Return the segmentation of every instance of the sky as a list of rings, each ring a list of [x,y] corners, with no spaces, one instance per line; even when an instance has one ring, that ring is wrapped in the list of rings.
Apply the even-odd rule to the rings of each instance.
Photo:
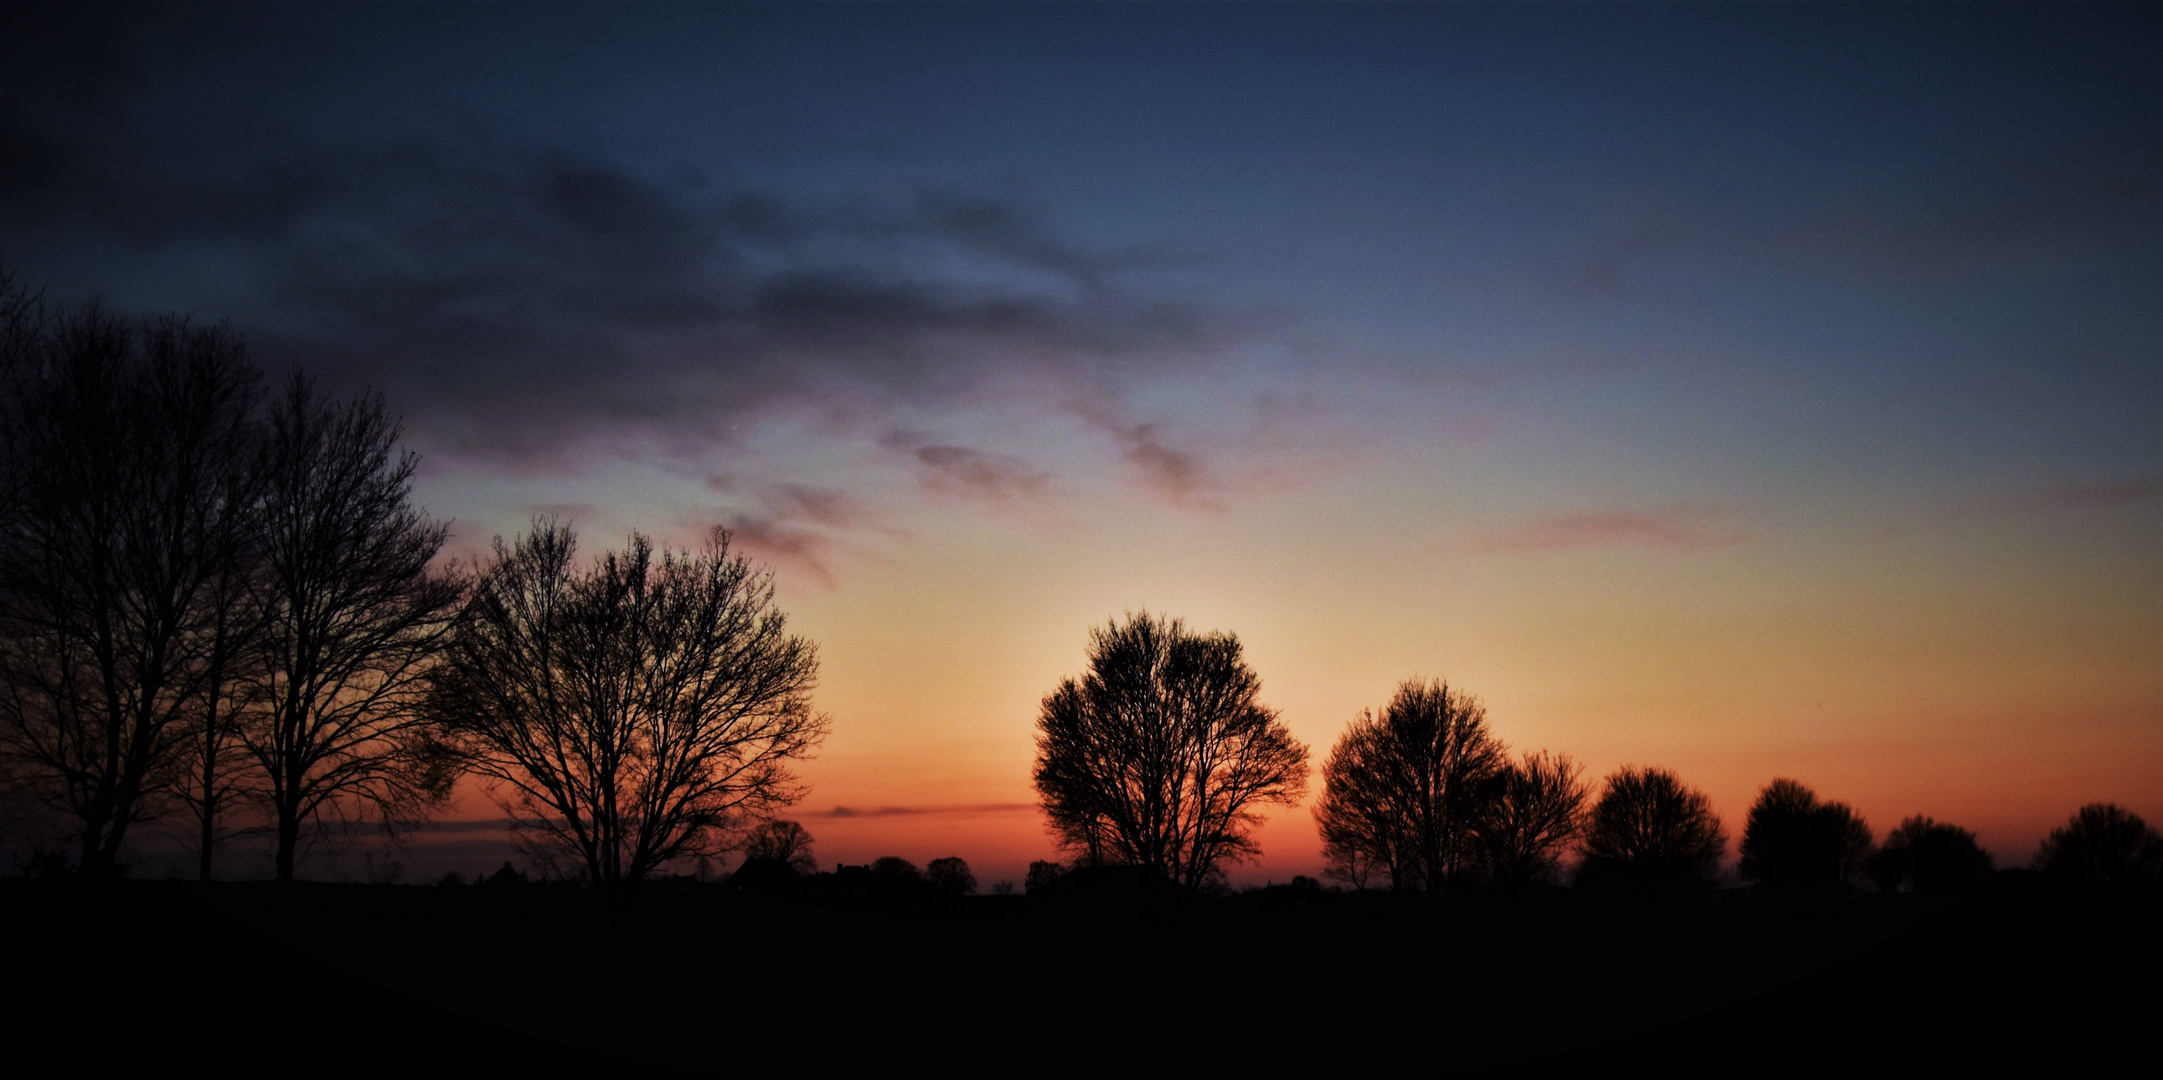
[[[2026,863],[2044,833],[2093,800],[2163,819],[2163,76],[2151,56],[2163,16],[2147,5],[1530,4],[31,6],[0,43],[0,264],[52,301],[232,321],[265,369],[383,393],[423,461],[415,499],[454,528],[449,557],[477,558],[542,514],[572,523],[590,554],[638,532],[689,547],[717,523],[775,575],[781,607],[821,652],[817,706],[833,724],[796,809],[825,863],[963,855],[987,884],[1055,854],[1029,783],[1039,702],[1083,665],[1088,630],[1141,610],[1238,635],[1272,705],[1319,763],[1346,724],[1409,678],[1441,678],[1480,697],[1511,748],[1570,753],[1594,782],[1622,765],[1662,765],[1708,793],[1734,838],[1758,789],[1783,776],[1853,805],[1880,834],[1914,813],[1971,827],[2003,865]],[[1238,883],[1319,871],[1320,843],[1305,807],[1273,812]],[[475,824],[445,830],[435,859],[493,865],[493,834]],[[494,820],[485,792],[464,791],[449,821]]]

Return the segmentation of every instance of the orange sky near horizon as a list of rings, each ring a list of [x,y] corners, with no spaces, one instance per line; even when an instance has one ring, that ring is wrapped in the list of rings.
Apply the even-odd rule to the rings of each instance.
[[[1258,859],[1231,872],[1239,884],[1320,872],[1320,846],[1309,812],[1327,749],[1358,710],[1381,706],[1403,678],[1442,677],[1484,699],[1494,733],[1515,749],[1570,753],[1592,783],[1622,765],[1666,766],[1709,794],[1735,844],[1754,794],[1774,777],[1792,777],[1859,810],[1879,835],[1913,813],[1972,828],[2003,865],[2025,865],[2043,835],[2088,801],[2116,801],[2155,821],[2163,810],[2163,618],[2145,600],[2159,576],[2136,546],[2079,530],[2081,516],[1993,518],[1922,538],[1831,526],[1700,544],[1576,544],[1503,548],[1480,540],[1508,526],[1412,506],[1375,526],[1331,484],[1282,491],[1224,514],[1112,499],[1073,520],[979,519],[938,511],[916,517],[883,549],[828,549],[815,569],[787,552],[746,549],[776,567],[782,608],[821,651],[819,704],[834,726],[819,756],[802,767],[811,793],[790,815],[813,831],[821,864],[962,855],[985,884],[1020,878],[1029,860],[1056,857],[1029,783],[1038,702],[1063,678],[1080,673],[1088,628],[1146,608],[1239,636],[1269,703],[1309,747],[1314,771],[1306,806],[1269,811]],[[2156,508],[2136,507],[2106,525],[2151,527]],[[485,801],[467,796],[457,814],[487,816]],[[1344,538],[1366,527],[1356,558]],[[1402,527],[1424,513],[1431,528]]]

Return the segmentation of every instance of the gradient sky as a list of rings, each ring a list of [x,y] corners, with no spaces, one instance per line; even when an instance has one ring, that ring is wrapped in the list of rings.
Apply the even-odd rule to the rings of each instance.
[[[1914,812],[1969,826],[2008,864],[2085,801],[2112,800],[2163,821],[2163,80],[2155,6],[1820,5],[516,6],[109,8],[14,12],[0,51],[0,261],[51,299],[233,321],[265,367],[383,391],[426,461],[418,496],[469,557],[540,512],[563,515],[596,553],[636,529],[684,545],[716,522],[777,573],[782,604],[824,660],[818,703],[834,723],[799,810],[824,862],[962,854],[988,884],[1052,853],[1029,784],[1038,701],[1081,663],[1088,628],[1144,608],[1238,634],[1272,704],[1320,760],[1348,720],[1411,676],[1443,677],[1483,698],[1511,746],[1573,753],[1594,779],[1625,763],[1666,765],[1709,793],[1734,837],[1759,786],[1788,775],[1855,806],[1880,833]],[[1241,882],[1317,871],[1320,845],[1305,810],[1275,813]],[[451,817],[492,815],[470,792]]]

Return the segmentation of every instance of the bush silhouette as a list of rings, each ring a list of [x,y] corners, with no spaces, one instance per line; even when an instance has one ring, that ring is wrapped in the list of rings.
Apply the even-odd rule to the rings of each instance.
[[[1034,893],[1050,885],[1068,872],[1068,868],[1064,863],[1050,860],[1036,860],[1029,864],[1024,883],[1024,891]]]
[[[2058,877],[2109,886],[2152,885],[2163,879],[2163,837],[2140,817],[2114,804],[2096,803],[2082,807],[2066,825],[2050,833],[2037,857],[2037,868]]]
[[[886,856],[876,859],[871,865],[871,873],[886,878],[904,879],[912,881],[923,880],[919,870],[913,862],[897,856]]]
[[[1833,887],[1854,881],[1868,855],[1872,838],[1868,826],[1842,802],[1821,802],[1807,786],[1790,779],[1775,779],[1762,792],[1749,813],[1741,846],[1740,876],[1770,889],[1789,890]]]
[[[1987,882],[1994,870],[1990,855],[1978,846],[1973,832],[1923,816],[1912,816],[1887,835],[1881,848],[1866,861],[1866,870],[1882,892],[1891,893],[1910,889],[1919,893],[1952,892],[1975,888]]]
[[[932,860],[926,868],[925,876],[935,886],[948,895],[959,896],[973,894],[977,888],[977,881],[965,860],[956,855]]]

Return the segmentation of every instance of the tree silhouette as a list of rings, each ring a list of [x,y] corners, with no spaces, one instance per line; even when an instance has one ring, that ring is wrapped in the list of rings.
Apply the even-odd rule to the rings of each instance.
[[[135,328],[94,305],[50,313],[0,274],[0,772],[22,788],[14,794],[65,820],[78,873],[95,878],[114,873],[130,827],[167,809],[171,795],[198,792],[206,876],[220,811],[229,799],[228,690],[252,624],[244,602],[258,506],[258,440],[253,418],[260,377],[233,331],[170,318]],[[185,758],[198,741],[205,746],[201,788],[191,787]]]
[[[1482,800],[1477,836],[1483,868],[1494,883],[1512,885],[1551,881],[1559,871],[1560,857],[1582,832],[1587,791],[1580,778],[1581,769],[1566,755],[1539,752],[1508,766],[1489,782],[1489,791]]]
[[[1035,860],[1029,864],[1024,883],[1024,892],[1036,892],[1050,885],[1064,875],[1069,868],[1063,863],[1049,860]]]
[[[1704,794],[1684,785],[1673,773],[1657,768],[1623,768],[1607,778],[1603,793],[1591,811],[1583,843],[1579,879],[1585,883],[1629,879],[1710,885],[1714,880],[1725,849],[1726,835]]]
[[[903,879],[914,882],[922,880],[922,875],[919,869],[913,862],[898,856],[886,856],[876,859],[871,865],[871,872],[879,877],[893,879]]]
[[[956,855],[932,860],[926,867],[925,878],[947,895],[958,896],[973,894],[977,888],[977,881],[965,860]]]
[[[2137,815],[2111,803],[2095,803],[2082,807],[2066,825],[2049,833],[2036,859],[2037,868],[2058,877],[2109,886],[2146,886],[2163,881],[2163,835]]]
[[[1743,878],[1775,890],[1787,890],[1830,887],[1854,882],[1869,855],[1872,838],[1868,826],[1843,802],[1821,802],[1807,786],[1791,779],[1776,779],[1766,786],[1749,812],[1740,849],[1739,872]]]
[[[1866,870],[1883,893],[1894,893],[1908,887],[1919,893],[1959,891],[1976,887],[1986,882],[1994,871],[1990,855],[1979,847],[1973,832],[1920,815],[1908,818],[1888,834],[1878,851],[1866,861]]]
[[[1055,838],[1086,864],[1139,866],[1195,888],[1214,879],[1221,866],[1257,852],[1249,835],[1262,805],[1295,805],[1305,790],[1307,752],[1272,711],[1257,701],[1260,680],[1244,661],[1237,638],[1227,633],[1194,634],[1180,621],[1141,614],[1090,632],[1088,674],[1065,681],[1043,701],[1038,724],[1034,780]]]
[[[785,616],[774,606],[772,578],[729,550],[729,534],[716,528],[700,554],[658,551],[641,535],[582,569],[574,564],[575,538],[569,528],[538,520],[514,548],[497,539],[493,563],[482,573],[431,685],[428,708],[447,749],[466,767],[491,782],[527,853],[541,865],[566,864],[594,884],[637,881],[674,859],[718,854],[736,845],[743,829],[802,795],[790,764],[809,755],[826,733],[826,720],[809,707],[818,666],[813,644],[787,632]]]
[[[1475,866],[1479,854],[1475,841],[1488,797],[1501,793],[1492,784],[1508,767],[1505,748],[1488,730],[1484,708],[1477,699],[1441,682],[1407,680],[1379,715],[1365,711],[1346,729],[1323,766],[1324,794],[1314,810],[1331,876],[1359,886],[1371,869],[1386,877],[1392,890],[1433,890]]]
[[[453,775],[433,753],[417,708],[427,674],[462,598],[460,582],[430,570],[448,530],[410,505],[410,487],[417,457],[398,448],[400,429],[379,396],[364,395],[341,403],[319,394],[307,378],[295,374],[268,413],[270,466],[264,495],[262,544],[267,614],[250,670],[251,700],[239,736],[261,770],[276,837],[275,871],[278,881],[291,881],[307,823],[333,826],[364,819],[389,830],[411,825],[447,794]]]
[[[786,866],[797,874],[807,876],[816,873],[817,865],[813,856],[811,835],[800,823],[786,820],[773,820],[760,823],[749,832],[744,853],[746,860],[769,860]]]

